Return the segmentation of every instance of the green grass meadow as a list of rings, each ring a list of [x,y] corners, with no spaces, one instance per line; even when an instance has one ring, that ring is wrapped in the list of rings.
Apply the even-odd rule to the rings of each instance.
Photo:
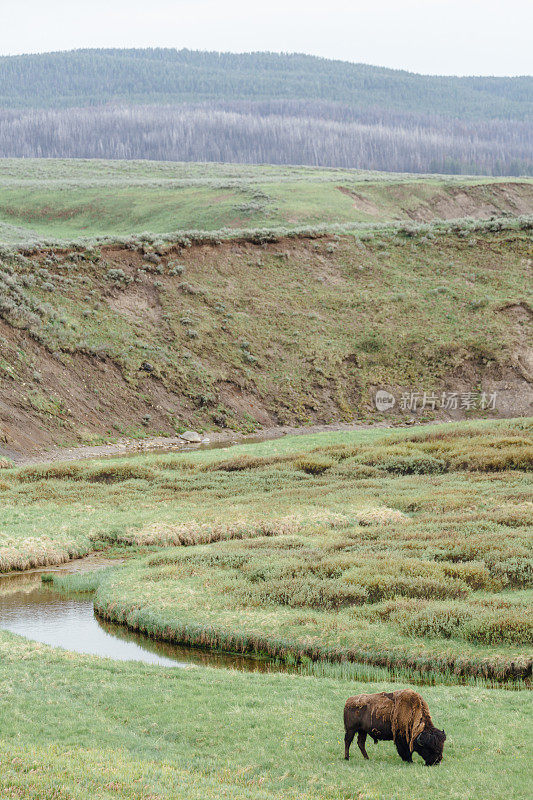
[[[207,230],[264,227],[270,228],[362,223],[464,216],[459,203],[455,213],[445,210],[447,204],[453,204],[456,194],[471,195],[471,212],[485,203],[497,214],[517,210],[506,197],[506,185],[518,193],[531,211],[531,181],[527,179],[504,179],[416,175],[305,167],[157,162],[42,159],[3,159],[0,165],[0,241],[15,243],[42,238],[73,239],[79,237],[126,235],[146,230],[156,234],[180,230]]]
[[[6,524],[0,547],[0,563],[4,571],[57,563],[92,550],[110,549],[138,557],[103,580],[96,593],[96,606],[106,617],[168,640],[294,659],[361,662],[415,675],[443,675],[511,682],[526,675],[533,625],[530,612],[531,566],[531,421],[508,420],[426,426],[415,431],[366,430],[293,437],[223,450],[36,466],[3,470],[1,488]]]
[[[411,766],[400,761],[391,742],[369,747],[370,761],[365,763],[355,747],[350,762],[343,761],[342,709],[347,695],[391,689],[390,682],[371,684],[343,680],[275,674],[249,674],[208,668],[164,669],[78,656],[27,642],[6,634],[0,634],[0,755],[0,796],[27,800],[71,800],[127,798],[132,800],[246,798],[397,800],[402,798],[446,800],[524,800],[528,795],[527,765],[531,760],[531,693],[466,687],[423,687],[435,722],[446,729],[445,759],[438,768],[428,769],[417,756]]]

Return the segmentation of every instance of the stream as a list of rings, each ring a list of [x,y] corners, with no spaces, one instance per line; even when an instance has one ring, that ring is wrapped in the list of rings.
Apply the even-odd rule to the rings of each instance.
[[[121,661],[135,661],[167,667],[186,668],[195,664],[256,672],[291,671],[291,667],[271,660],[226,653],[219,653],[157,641],[143,634],[131,631],[125,627],[102,620],[95,614],[91,595],[59,592],[42,583],[41,576],[52,572],[65,574],[99,568],[110,564],[97,556],[88,556],[58,567],[31,570],[21,573],[0,574],[0,628],[38,642],[76,652],[110,658]],[[59,461],[86,456],[113,457],[139,454],[137,450],[112,451],[109,446],[59,451]],[[158,443],[158,452],[167,452],[203,449],[228,449],[241,442],[232,440],[212,442],[188,447],[180,441],[177,447],[168,447],[164,440]],[[243,443],[255,443],[277,438],[282,434],[276,430],[268,434],[243,438]],[[26,463],[40,463],[41,458],[28,459]]]
[[[65,594],[50,588],[41,582],[42,574],[51,572],[64,574],[85,569],[92,569],[99,563],[92,558],[88,557],[65,567],[0,576],[0,628],[25,637],[31,640],[83,654],[90,654],[122,661],[134,661],[166,667],[185,668],[194,665],[210,666],[257,672],[288,671],[288,666],[267,660],[224,653],[217,653],[156,641],[145,635],[130,631],[123,626],[109,623],[98,618],[94,612],[92,597],[86,594]]]

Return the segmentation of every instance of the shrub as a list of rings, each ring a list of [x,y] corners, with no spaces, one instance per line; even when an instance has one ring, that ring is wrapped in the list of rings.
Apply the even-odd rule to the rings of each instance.
[[[218,522],[213,524],[191,521],[180,524],[153,523],[139,530],[122,531],[113,536],[113,540],[131,545],[144,546],[191,546],[235,539],[239,540],[266,536],[270,537],[283,536],[293,533],[298,529],[298,521],[291,517],[283,517],[276,519],[245,521],[237,520],[227,523]],[[183,555],[167,554],[151,559],[150,564],[181,562]],[[195,555],[196,563],[209,563],[219,557],[208,552]],[[227,557],[222,552],[220,558]]]
[[[274,465],[285,463],[290,463],[294,461],[294,456],[292,455],[255,456],[251,456],[247,454],[243,454],[206,465],[200,468],[205,471],[221,471],[228,472],[258,469]]]
[[[490,565],[491,573],[495,581],[499,581],[504,587],[525,588],[533,587],[533,563],[532,559],[526,556],[516,556],[507,558],[504,560],[493,560]]]
[[[393,474],[401,475],[412,474],[436,474],[446,472],[446,463],[442,459],[438,459],[429,455],[412,455],[410,456],[396,456],[382,462],[379,466],[384,470]]]
[[[500,603],[479,603],[470,604],[449,602],[445,604],[437,602],[414,603],[407,601],[394,601],[389,604],[384,604],[377,612],[380,616],[396,625],[405,634],[411,636],[448,639],[453,638],[484,644],[512,644],[525,645],[533,643],[533,615],[530,609],[522,605],[512,605],[503,608]]]
[[[498,450],[488,448],[455,456],[453,462],[455,469],[486,472],[497,471],[514,470],[533,471],[533,447],[529,446],[523,447],[519,449],[515,446]]]
[[[201,294],[202,290],[186,282],[179,283],[179,289],[186,294],[194,295]]]
[[[335,469],[336,474],[345,477],[349,477],[357,480],[364,479],[373,478],[380,475],[380,470],[373,466],[360,463],[351,459],[342,461]]]
[[[525,502],[523,503],[516,503],[512,505],[502,506],[495,509],[491,517],[499,524],[514,528],[525,527],[530,527],[533,516],[533,502]]]
[[[381,525],[391,523],[407,523],[411,521],[409,517],[400,510],[386,507],[376,507],[357,512],[357,518],[360,525],[367,526],[375,524]]]
[[[487,297],[483,297],[472,300],[468,302],[468,308],[475,311],[482,309],[488,306],[489,302]]]
[[[118,283],[122,283],[131,282],[131,277],[126,274],[123,269],[119,268],[113,268],[108,270],[105,276],[107,280],[113,281]]]
[[[320,475],[331,469],[334,463],[331,459],[325,458],[307,456],[301,458],[295,462],[295,467],[307,474],[314,475]]]
[[[95,467],[88,471],[84,477],[87,481],[95,483],[112,483],[121,482],[129,480],[144,480],[151,481],[155,479],[156,475],[150,468],[135,464],[122,463],[124,464],[114,464],[99,466]]]
[[[372,331],[358,340],[356,347],[364,353],[372,354],[371,353],[379,352],[384,347],[384,343],[380,334],[376,331]]]
[[[346,606],[363,604],[366,600],[367,595],[364,587],[350,586],[339,581],[327,581],[312,577],[306,576],[305,580],[296,580],[292,577],[269,580],[261,585],[259,589],[253,592],[253,602],[268,603],[275,603],[292,607],[309,607],[322,610],[336,610]],[[243,600],[247,599],[248,592],[243,590],[242,594]]]
[[[383,574],[365,575],[357,575],[353,578],[349,575],[345,575],[344,579],[351,582],[353,580],[366,591],[367,602],[374,603],[384,599],[399,596],[424,599],[431,598],[437,599],[456,598],[464,597],[468,592],[465,584],[459,581],[454,581],[428,576],[411,576],[403,574],[393,574],[385,572]]]
[[[492,576],[490,571],[484,561],[467,561],[469,562],[449,563],[450,564],[443,563],[444,572],[446,576],[459,579],[463,581],[473,590],[488,589],[486,590],[499,588],[499,582]]]
[[[214,464],[208,465],[207,469],[215,471],[224,471],[229,472],[238,471],[242,471],[255,468],[261,464],[261,459],[252,457],[247,455],[240,455]]]
[[[506,609],[496,609],[483,613],[474,612],[471,619],[463,625],[461,632],[463,638],[469,641],[487,644],[496,644],[505,643],[526,645],[533,644],[533,615],[530,608],[516,605]]]
[[[455,606],[449,603],[445,604],[426,603],[414,605],[406,602],[397,604],[395,609],[389,615],[389,620],[398,627],[405,634],[411,636],[435,638],[448,638],[457,637],[461,628],[469,619],[471,615],[464,606]]]
[[[19,470],[16,476],[19,481],[25,483],[36,482],[42,480],[46,480],[57,479],[61,480],[70,479],[76,479],[82,476],[84,471],[83,467],[78,464],[72,463],[59,464],[39,465],[27,467]]]
[[[181,458],[161,458],[159,459],[155,459],[152,463],[156,468],[166,470],[181,470],[196,471],[198,468],[198,463],[187,461]]]
[[[148,252],[143,255],[143,258],[146,262],[157,265],[160,264],[161,259],[160,258],[156,253],[152,252]]]

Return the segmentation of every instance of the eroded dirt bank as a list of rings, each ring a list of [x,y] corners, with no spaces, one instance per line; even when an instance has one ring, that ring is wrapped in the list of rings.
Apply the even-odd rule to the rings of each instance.
[[[0,315],[0,423],[3,453],[12,457],[56,457],[53,449],[115,441],[168,438],[187,428],[210,431],[212,441],[236,438],[234,432],[275,431],[298,427],[374,423],[397,424],[411,419],[462,418],[479,412],[504,417],[532,414],[533,317],[530,301],[531,242],[527,231],[497,231],[473,235],[457,232],[439,236],[374,236],[365,241],[338,236],[259,243],[244,242],[144,248],[144,253],[119,246],[85,251],[49,252],[3,260],[0,268],[4,301]],[[380,388],[395,396],[395,408],[380,411],[374,397]],[[457,407],[443,408],[442,392],[457,394]],[[480,409],[482,395],[497,397],[491,408]],[[417,394],[416,409],[401,398]],[[423,393],[438,400],[420,407]],[[461,398],[474,394],[476,407]]]
[[[485,219],[494,215],[507,214],[519,215],[533,213],[533,196],[530,182],[510,181],[458,186],[451,184],[438,185],[413,182],[408,185],[400,184],[387,186],[385,192],[381,186],[355,188],[339,186],[339,191],[352,198],[355,209],[370,215],[376,219],[398,219],[407,218],[419,222],[425,222],[436,219],[456,219],[462,217]]]

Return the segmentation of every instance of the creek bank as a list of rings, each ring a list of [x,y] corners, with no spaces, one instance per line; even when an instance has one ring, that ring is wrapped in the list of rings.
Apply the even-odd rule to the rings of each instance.
[[[406,424],[396,426],[386,422],[369,424],[357,423],[338,423],[298,427],[285,426],[265,428],[250,434],[244,434],[233,430],[220,432],[207,432],[202,438],[209,438],[209,442],[205,444],[185,441],[181,436],[171,437],[153,437],[145,439],[135,439],[123,438],[107,444],[80,446],[81,447],[56,448],[31,454],[11,451],[4,453],[18,466],[26,466],[39,464],[98,458],[137,455],[147,452],[188,452],[199,449],[224,449],[241,444],[253,444],[289,436],[309,435],[324,432],[364,430],[370,428],[381,428],[402,427]]]
[[[92,593],[54,591],[41,581],[44,574],[69,575],[102,569],[120,564],[121,560],[112,561],[98,556],[91,555],[62,566],[49,569],[7,574],[0,576],[0,628],[34,641],[75,652],[123,661],[135,661],[169,668],[188,668],[192,666],[208,666],[252,672],[288,671],[289,667],[283,663],[235,654],[208,651],[203,649],[179,646],[154,640],[148,636],[128,630],[126,626],[109,623],[95,614]]]
[[[497,657],[480,659],[456,657],[445,652],[437,662],[433,656],[403,652],[390,648],[375,649],[355,644],[350,648],[335,648],[272,636],[260,635],[252,631],[233,631],[183,622],[173,625],[153,611],[99,598],[97,593],[95,597],[95,612],[106,621],[170,644],[219,651],[238,653],[244,657],[257,657],[277,661],[306,670],[313,670],[314,665],[337,665],[354,673],[353,677],[363,680],[364,670],[378,669],[388,674],[388,679],[430,684],[442,682],[456,684],[480,681],[494,687],[503,686],[522,688],[530,685],[533,663],[531,658],[518,658],[512,661]]]

